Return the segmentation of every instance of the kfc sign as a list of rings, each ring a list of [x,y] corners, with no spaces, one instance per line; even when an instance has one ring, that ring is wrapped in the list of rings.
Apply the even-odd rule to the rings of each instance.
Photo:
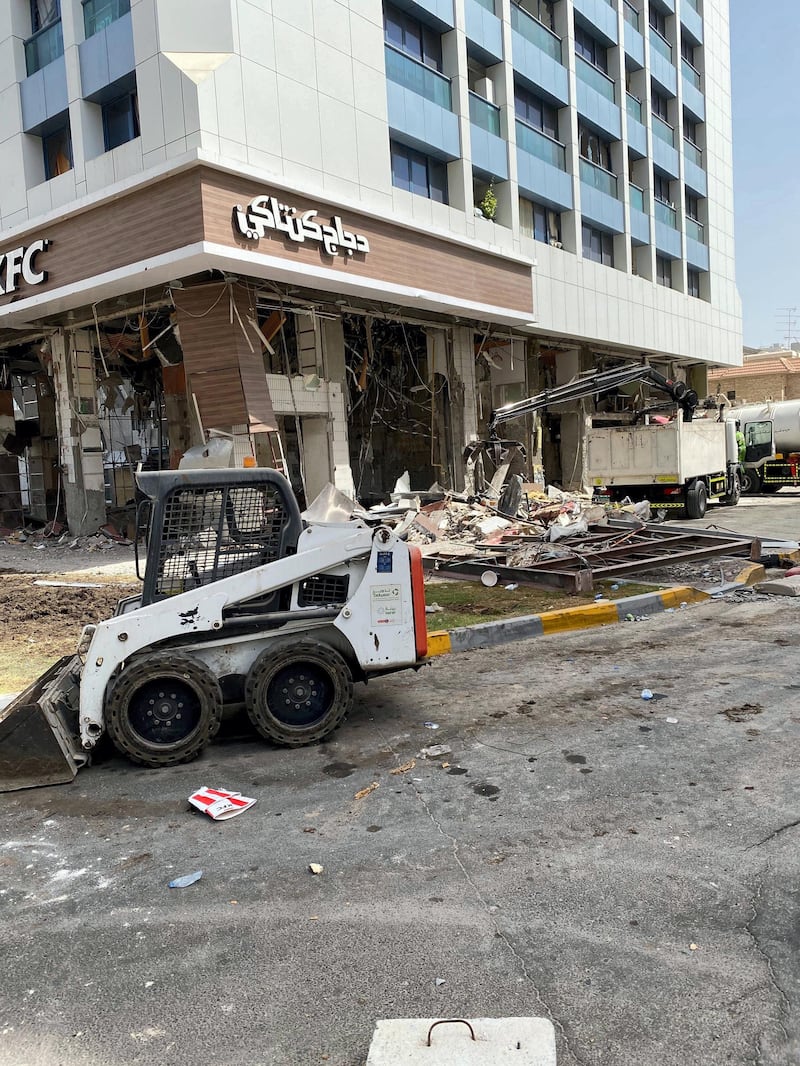
[[[22,246],[4,253],[0,253],[0,295],[8,295],[18,290],[20,280],[30,286],[38,285],[47,280],[47,271],[37,268],[37,257],[48,249],[51,242],[44,239],[40,239],[27,246]]]

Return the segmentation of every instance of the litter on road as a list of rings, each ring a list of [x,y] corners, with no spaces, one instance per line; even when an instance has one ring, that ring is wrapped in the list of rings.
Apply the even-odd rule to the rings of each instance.
[[[171,881],[168,887],[171,889],[188,887],[201,879],[202,875],[202,871],[196,871],[194,873],[182,876]]]
[[[240,793],[204,786],[189,797],[188,801],[192,806],[206,814],[214,820],[226,820],[244,812],[256,803],[256,799],[245,797]]]

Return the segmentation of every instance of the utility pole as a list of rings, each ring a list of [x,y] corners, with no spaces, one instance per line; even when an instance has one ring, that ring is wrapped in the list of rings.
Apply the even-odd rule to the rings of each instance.
[[[797,319],[797,307],[785,307],[777,309],[777,322],[783,333],[785,340],[785,346],[787,350],[791,350],[792,344],[796,338],[795,328]]]

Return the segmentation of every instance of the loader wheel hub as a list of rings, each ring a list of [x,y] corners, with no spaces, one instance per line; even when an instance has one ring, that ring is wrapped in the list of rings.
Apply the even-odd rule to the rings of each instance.
[[[176,742],[191,734],[199,723],[201,711],[197,696],[189,686],[177,682],[165,688],[163,682],[145,683],[133,696],[129,704],[128,715],[131,727],[141,738],[151,743],[163,744]]]
[[[329,677],[323,669],[308,665],[299,670],[295,667],[289,667],[279,671],[272,680],[268,692],[268,700],[276,715],[281,720],[295,726],[309,725],[316,721],[328,710],[332,697],[332,688]]]

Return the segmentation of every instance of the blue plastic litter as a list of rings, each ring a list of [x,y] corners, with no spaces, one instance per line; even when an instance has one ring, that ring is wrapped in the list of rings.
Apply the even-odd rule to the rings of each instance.
[[[168,884],[170,889],[187,887],[198,881],[202,876],[202,871],[197,871],[195,872],[175,879]]]
[[[641,694],[641,698],[648,701],[653,699],[653,693],[648,689],[644,689]]]

